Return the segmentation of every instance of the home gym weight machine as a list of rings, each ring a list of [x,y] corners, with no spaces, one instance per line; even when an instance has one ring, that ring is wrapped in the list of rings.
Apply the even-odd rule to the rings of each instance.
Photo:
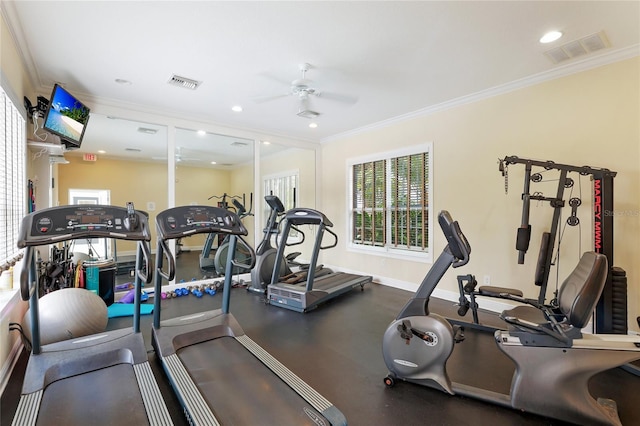
[[[605,254],[585,252],[579,263],[560,288],[558,296],[559,309],[562,315],[558,316],[543,305],[534,302],[525,308],[539,313],[540,322],[531,322],[520,317],[521,306],[502,313],[500,318],[509,324],[508,330],[497,330],[494,334],[496,346],[516,365],[508,394],[450,381],[447,365],[456,343],[461,341],[460,329],[438,314],[429,312],[429,299],[441,279],[450,267],[456,268],[468,264],[471,248],[458,223],[453,220],[447,211],[441,211],[437,218],[448,243],[425,277],[414,295],[387,328],[383,338],[383,357],[389,372],[384,381],[388,387],[393,387],[399,379],[440,390],[452,395],[462,395],[506,407],[580,424],[600,424],[621,425],[615,401],[603,398],[596,399],[589,393],[589,381],[596,374],[640,359],[640,336],[623,336],[615,334],[582,334],[581,330],[587,323],[604,287],[609,268]]]
[[[522,264],[529,246],[531,235],[531,226],[529,222],[531,201],[548,202],[553,209],[551,225],[548,231],[543,233],[534,282],[540,287],[537,303],[542,304],[546,303],[546,295],[550,269],[554,262],[554,246],[560,233],[561,213],[566,204],[565,199],[565,190],[573,188],[575,181],[567,175],[573,172],[583,176],[590,176],[593,184],[593,226],[594,252],[605,254],[609,265],[613,265],[613,182],[616,172],[603,168],[596,168],[588,166],[575,166],[553,162],[520,158],[516,156],[509,156],[499,160],[499,169],[505,179],[505,194],[508,190],[508,165],[521,164],[525,166],[522,215],[521,226],[517,229],[516,248],[519,252],[518,263]],[[626,273],[621,267],[610,267],[602,295],[596,307],[595,322],[596,333],[604,333],[627,334],[627,310]],[[458,282],[461,293],[459,314],[463,317],[470,308],[474,318],[474,322],[478,323],[476,296],[498,297],[526,303],[531,300],[523,298],[521,290],[489,286],[481,286],[476,290],[477,283],[473,275],[458,276]],[[559,171],[558,184],[555,197],[548,197],[539,192],[531,192],[531,183],[541,182],[545,171]],[[569,196],[568,204],[572,212],[565,223],[570,226],[577,226],[580,222],[576,212],[582,203],[581,198]],[[555,306],[557,294],[548,304]]]
[[[208,234],[205,240],[202,251],[199,257],[199,262],[200,268],[204,271],[213,271],[218,276],[224,275],[225,271],[225,265],[229,247],[228,236],[219,234]],[[236,213],[242,219],[248,216],[252,215],[253,203],[253,193],[250,194],[250,205],[248,210],[245,208],[246,204],[245,196],[232,196],[225,193],[221,196],[212,195],[208,200],[214,198],[222,200],[217,203],[218,208],[231,209],[227,200],[230,198]],[[237,249],[245,261],[249,256],[250,248],[242,241]],[[232,272],[236,274],[248,272],[245,268],[235,267]],[[211,256],[214,244],[217,238],[217,245],[215,253],[212,258]],[[242,198],[242,202],[238,201]]]

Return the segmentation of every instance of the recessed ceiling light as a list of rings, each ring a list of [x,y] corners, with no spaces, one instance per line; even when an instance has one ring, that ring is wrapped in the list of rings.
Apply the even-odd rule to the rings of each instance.
[[[100,154],[106,154],[106,151],[104,150],[98,150],[97,152]]]
[[[210,162],[212,165],[216,165],[218,163],[216,161],[212,161]]]
[[[270,145],[270,142],[268,141],[263,141],[261,142],[265,145]]]
[[[243,109],[240,105],[236,105],[231,108],[233,110],[231,111],[238,112],[242,112],[243,110]]]
[[[316,123],[310,123],[309,126],[311,128],[317,128],[318,126],[318,124]]]
[[[545,34],[541,37],[539,41],[544,44],[549,43],[550,43],[557,40],[562,37],[563,33],[559,31],[550,31]]]
[[[132,83],[131,81],[124,79],[117,78],[116,80],[115,78],[115,82],[122,85],[131,85]]]
[[[204,130],[198,130],[197,133],[199,136],[204,136],[206,135],[206,131]]]

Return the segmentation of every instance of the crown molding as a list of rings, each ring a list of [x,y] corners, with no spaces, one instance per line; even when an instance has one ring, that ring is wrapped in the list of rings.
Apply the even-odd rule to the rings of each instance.
[[[321,140],[322,144],[328,143],[400,123],[409,120],[430,115],[457,107],[504,94],[521,89],[606,65],[640,56],[640,43],[626,48],[611,51],[591,58],[578,61],[508,83],[490,88],[427,107],[408,113],[327,137]]]

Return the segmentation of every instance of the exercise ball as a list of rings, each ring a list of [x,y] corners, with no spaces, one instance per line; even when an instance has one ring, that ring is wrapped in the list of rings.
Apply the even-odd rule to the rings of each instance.
[[[47,294],[39,299],[40,335],[41,345],[47,344],[93,334],[99,333],[105,330],[108,320],[107,307],[103,299],[96,294],[88,290],[80,288],[65,288]],[[30,310],[26,311],[22,323],[25,334],[31,341],[31,323]]]

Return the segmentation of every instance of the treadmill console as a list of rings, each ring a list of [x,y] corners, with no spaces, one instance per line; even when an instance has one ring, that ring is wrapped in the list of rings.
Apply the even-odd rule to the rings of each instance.
[[[134,210],[132,205],[125,207],[102,205],[71,205],[48,208],[31,213],[23,218],[21,225],[18,247],[35,246],[76,239],[93,238],[112,238],[124,240],[150,241],[147,214]]]
[[[321,212],[313,209],[307,208],[294,208],[288,211],[287,211],[285,216],[286,220],[294,225],[304,225],[306,224],[319,225],[321,224],[325,226],[332,227],[333,225],[331,221]]]
[[[161,212],[156,216],[156,221],[158,233],[158,238],[165,240],[175,239],[202,233],[223,233],[246,236],[248,233],[237,214],[226,209],[212,206],[191,205],[189,206],[181,206],[168,209]]]

